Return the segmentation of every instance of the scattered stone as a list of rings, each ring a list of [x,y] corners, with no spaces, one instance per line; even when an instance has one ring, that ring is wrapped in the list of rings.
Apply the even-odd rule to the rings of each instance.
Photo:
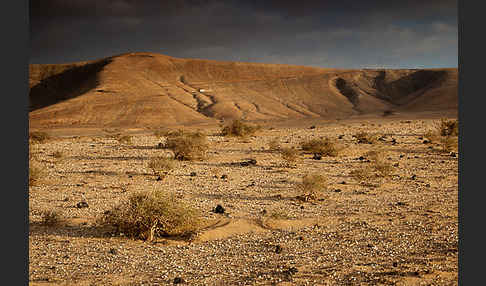
[[[424,141],[423,139],[423,144],[429,144],[430,142],[430,140],[426,139]]]
[[[225,213],[225,209],[220,205],[219,204],[214,208],[213,212],[216,213],[222,214]]]
[[[402,158],[404,157],[404,154],[400,154],[399,157]]]
[[[339,193],[343,191],[340,189],[335,189],[334,192]]]
[[[424,185],[428,188],[432,185],[429,184]]]
[[[173,281],[173,284],[180,284],[184,282],[184,280],[180,277],[175,277]]]
[[[69,201],[69,199],[70,198],[66,197],[62,200],[65,202]]]
[[[399,167],[399,163],[397,162],[392,165],[395,167]]]
[[[163,179],[159,176],[157,176],[156,181],[161,181]]]
[[[159,149],[163,149],[164,145],[163,143],[158,143],[157,148]]]
[[[275,253],[280,254],[281,253],[283,249],[280,245],[276,245],[275,249]]]
[[[454,152],[450,152],[449,156],[450,154],[450,157],[457,157],[457,154]]]
[[[412,178],[410,179],[415,180],[417,176],[415,174],[410,177]]]
[[[197,176],[197,173],[195,172],[191,172],[190,175],[192,177]]]
[[[80,201],[82,202],[78,202],[76,205],[77,208],[88,208],[89,206],[87,202],[85,201]]]
[[[317,126],[313,125],[308,128],[310,129],[315,129],[316,127]]]
[[[221,177],[221,179],[227,179],[228,177],[228,175],[227,174],[223,174]]]
[[[240,163],[241,166],[243,166],[256,165],[257,161],[254,159],[250,159],[248,160]]]
[[[109,251],[110,254],[116,255],[117,254],[117,250],[115,248],[111,248]]]
[[[347,182],[343,181],[339,184],[341,184],[345,185],[346,183]]]
[[[339,134],[338,139],[343,139],[344,135],[340,135]]]
[[[398,265],[398,263],[397,262],[393,262],[392,266],[393,264],[393,267],[397,267]]]
[[[317,153],[314,153],[313,158],[311,159],[317,160],[321,160],[322,159],[322,155]]]
[[[357,159],[363,161],[365,158],[362,156],[361,156]]]
[[[397,202],[396,205],[399,206],[406,206],[407,204],[403,202]]]

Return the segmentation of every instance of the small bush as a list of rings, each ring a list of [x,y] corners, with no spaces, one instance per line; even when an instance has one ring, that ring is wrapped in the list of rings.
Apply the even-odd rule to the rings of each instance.
[[[34,131],[29,133],[29,141],[32,143],[44,143],[51,139],[51,137],[48,133],[40,131]]]
[[[302,178],[302,182],[298,185],[298,189],[300,193],[299,198],[305,201],[314,200],[318,198],[322,191],[326,190],[327,186],[327,180],[325,176],[318,174],[307,174]]]
[[[119,143],[124,144],[131,144],[132,142],[132,136],[128,135],[120,135],[115,139],[117,139]]]
[[[287,166],[291,166],[291,165],[295,164],[299,157],[298,158],[299,154],[298,151],[294,148],[285,147],[280,149],[280,153],[282,158],[286,163]]]
[[[248,124],[245,123],[239,120],[233,120],[230,124],[223,127],[221,131],[222,135],[225,136],[230,136],[245,137],[250,136],[254,134],[259,130],[261,129],[261,127]]]
[[[369,180],[374,177],[373,169],[368,165],[366,166],[362,166],[359,168],[352,170],[349,174],[350,176],[354,178],[359,182],[365,182]]]
[[[350,172],[350,176],[355,177],[359,182],[365,181],[365,182],[375,178],[382,178],[389,177],[393,170],[393,166],[386,160],[386,156],[384,152],[377,150],[373,150],[366,153],[365,157],[370,160],[370,164],[361,167]]]
[[[153,171],[154,175],[159,176],[164,179],[172,169],[174,169],[175,165],[174,160],[170,158],[160,157],[159,157],[151,159],[148,164],[148,168],[149,168]]]
[[[58,225],[61,221],[61,214],[58,212],[54,210],[47,210],[42,212],[42,219],[41,223],[46,226],[54,226]]]
[[[62,151],[56,151],[52,154],[52,156],[57,159],[61,159],[65,156],[64,155]]]
[[[159,192],[155,191],[153,192],[142,192],[131,195],[128,199],[104,214],[98,221],[98,224],[114,226],[118,233],[122,233],[130,238],[152,240],[157,237],[170,236],[189,236],[194,234],[200,224],[200,212],[172,196]]]
[[[185,133],[169,137],[167,139],[165,147],[172,150],[174,154],[175,159],[180,160],[200,160],[206,158],[206,153],[209,148],[209,144],[207,140],[207,136],[199,131],[194,133]]]
[[[301,142],[301,146],[302,150],[315,154],[318,154],[322,156],[329,156],[334,157],[338,155],[339,151],[336,145],[331,139],[327,138],[324,138],[320,139],[314,139],[307,141]]]
[[[372,144],[376,142],[379,136],[370,134],[364,131],[362,131],[357,133],[353,136],[358,140],[358,143],[363,144]]]
[[[31,160],[29,163],[29,186],[34,186],[38,185],[43,174],[43,172],[41,168],[36,164],[34,164]]]
[[[450,152],[458,148],[458,137],[456,136],[448,135],[450,136],[445,136],[440,138],[440,144],[443,152]]]
[[[269,150],[272,151],[279,151],[281,149],[281,145],[278,137],[276,137],[270,141],[269,144]]]
[[[437,126],[438,132],[441,136],[458,136],[459,132],[458,127],[459,129],[458,120],[448,120],[444,118],[442,119],[441,119]]]

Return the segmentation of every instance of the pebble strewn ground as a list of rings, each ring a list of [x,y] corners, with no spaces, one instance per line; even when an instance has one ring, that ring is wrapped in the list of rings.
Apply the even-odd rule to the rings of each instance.
[[[389,120],[384,121],[352,122],[336,122],[317,124],[315,128],[301,127],[265,129],[256,136],[245,140],[219,136],[216,129],[207,130],[211,144],[208,160],[192,162],[178,162],[177,168],[161,181],[157,181],[146,166],[151,158],[170,153],[156,147],[160,140],[151,134],[133,136],[131,144],[123,144],[105,136],[81,136],[58,138],[46,143],[32,145],[32,152],[44,175],[39,185],[30,187],[29,198],[29,278],[32,285],[50,284],[65,285],[163,285],[173,284],[194,285],[458,285],[458,154],[441,153],[439,145],[425,144],[420,138],[437,120]],[[111,236],[110,231],[96,225],[95,219],[135,191],[157,189],[175,194],[201,210],[206,218],[230,223],[245,222],[246,227],[225,236],[187,242],[160,239],[152,243]],[[303,140],[323,136],[331,138],[346,149],[337,157],[326,157],[314,161],[311,154],[302,155],[296,167],[285,167],[279,153],[268,151],[268,143],[278,137],[283,146],[297,145]],[[358,158],[374,147],[384,151],[390,163],[395,165],[392,176],[372,186],[360,184],[348,174],[364,163]],[[319,201],[304,202],[294,199],[298,194],[296,187],[304,174],[313,172],[324,174],[330,183]],[[358,144],[352,136],[360,130],[385,135],[383,140],[372,144]],[[43,210],[55,210],[61,213],[64,223],[53,228],[41,224]],[[279,214],[282,219],[266,224],[260,223],[271,214]],[[252,158],[257,161],[256,165],[242,166],[235,164]],[[211,211],[219,204],[226,208],[223,215]],[[54,151],[62,151],[63,158],[54,158]],[[79,202],[86,202],[88,207],[76,207]]]

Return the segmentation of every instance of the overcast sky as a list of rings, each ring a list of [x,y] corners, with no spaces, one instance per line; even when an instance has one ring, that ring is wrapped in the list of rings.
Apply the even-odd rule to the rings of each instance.
[[[458,40],[457,1],[412,0],[404,1],[347,0],[319,1],[295,0],[291,1],[275,0],[173,0],[30,0],[30,21],[31,63],[63,63],[97,59],[128,52],[155,52],[175,57],[301,65],[342,68],[371,68],[458,67]]]

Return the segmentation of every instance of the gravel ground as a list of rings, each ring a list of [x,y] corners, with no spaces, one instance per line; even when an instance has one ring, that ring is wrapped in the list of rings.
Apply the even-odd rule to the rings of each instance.
[[[31,285],[163,285],[171,284],[200,285],[458,285],[458,157],[440,151],[440,147],[434,144],[424,144],[421,138],[438,120],[424,119],[404,120],[389,119],[361,122],[331,122],[318,124],[312,129],[307,126],[265,128],[255,136],[245,140],[219,136],[215,128],[206,130],[211,144],[208,160],[178,163],[176,168],[163,181],[157,181],[147,166],[149,159],[171,152],[156,147],[162,140],[149,133],[133,135],[132,144],[122,144],[106,136],[67,136],[31,146],[35,161],[44,170],[40,183],[29,190],[29,277]],[[115,236],[109,229],[98,226],[94,220],[134,192],[153,189],[173,193],[202,211],[205,218],[218,224],[201,232],[190,241],[161,238],[152,243]],[[344,149],[338,157],[326,157],[314,161],[311,154],[303,154],[295,167],[286,167],[278,152],[268,151],[268,144],[273,139],[278,137],[283,146],[297,146],[303,140],[323,136],[333,138]],[[383,149],[389,162],[395,166],[391,177],[369,184],[361,184],[348,174],[367,162],[358,158],[373,149]],[[298,192],[296,186],[307,172],[326,175],[329,184],[318,200],[306,202],[296,199]],[[372,144],[358,144],[353,135],[360,131],[385,135],[383,140]],[[56,226],[42,225],[42,213],[45,209],[60,212],[64,222]],[[211,212],[218,203],[226,209],[225,215]],[[242,166],[238,164],[250,158],[256,159],[256,165]],[[86,201],[89,207],[75,207],[81,201]],[[53,157],[55,151],[62,151],[62,158]],[[279,214],[279,219],[270,218],[271,214]]]

